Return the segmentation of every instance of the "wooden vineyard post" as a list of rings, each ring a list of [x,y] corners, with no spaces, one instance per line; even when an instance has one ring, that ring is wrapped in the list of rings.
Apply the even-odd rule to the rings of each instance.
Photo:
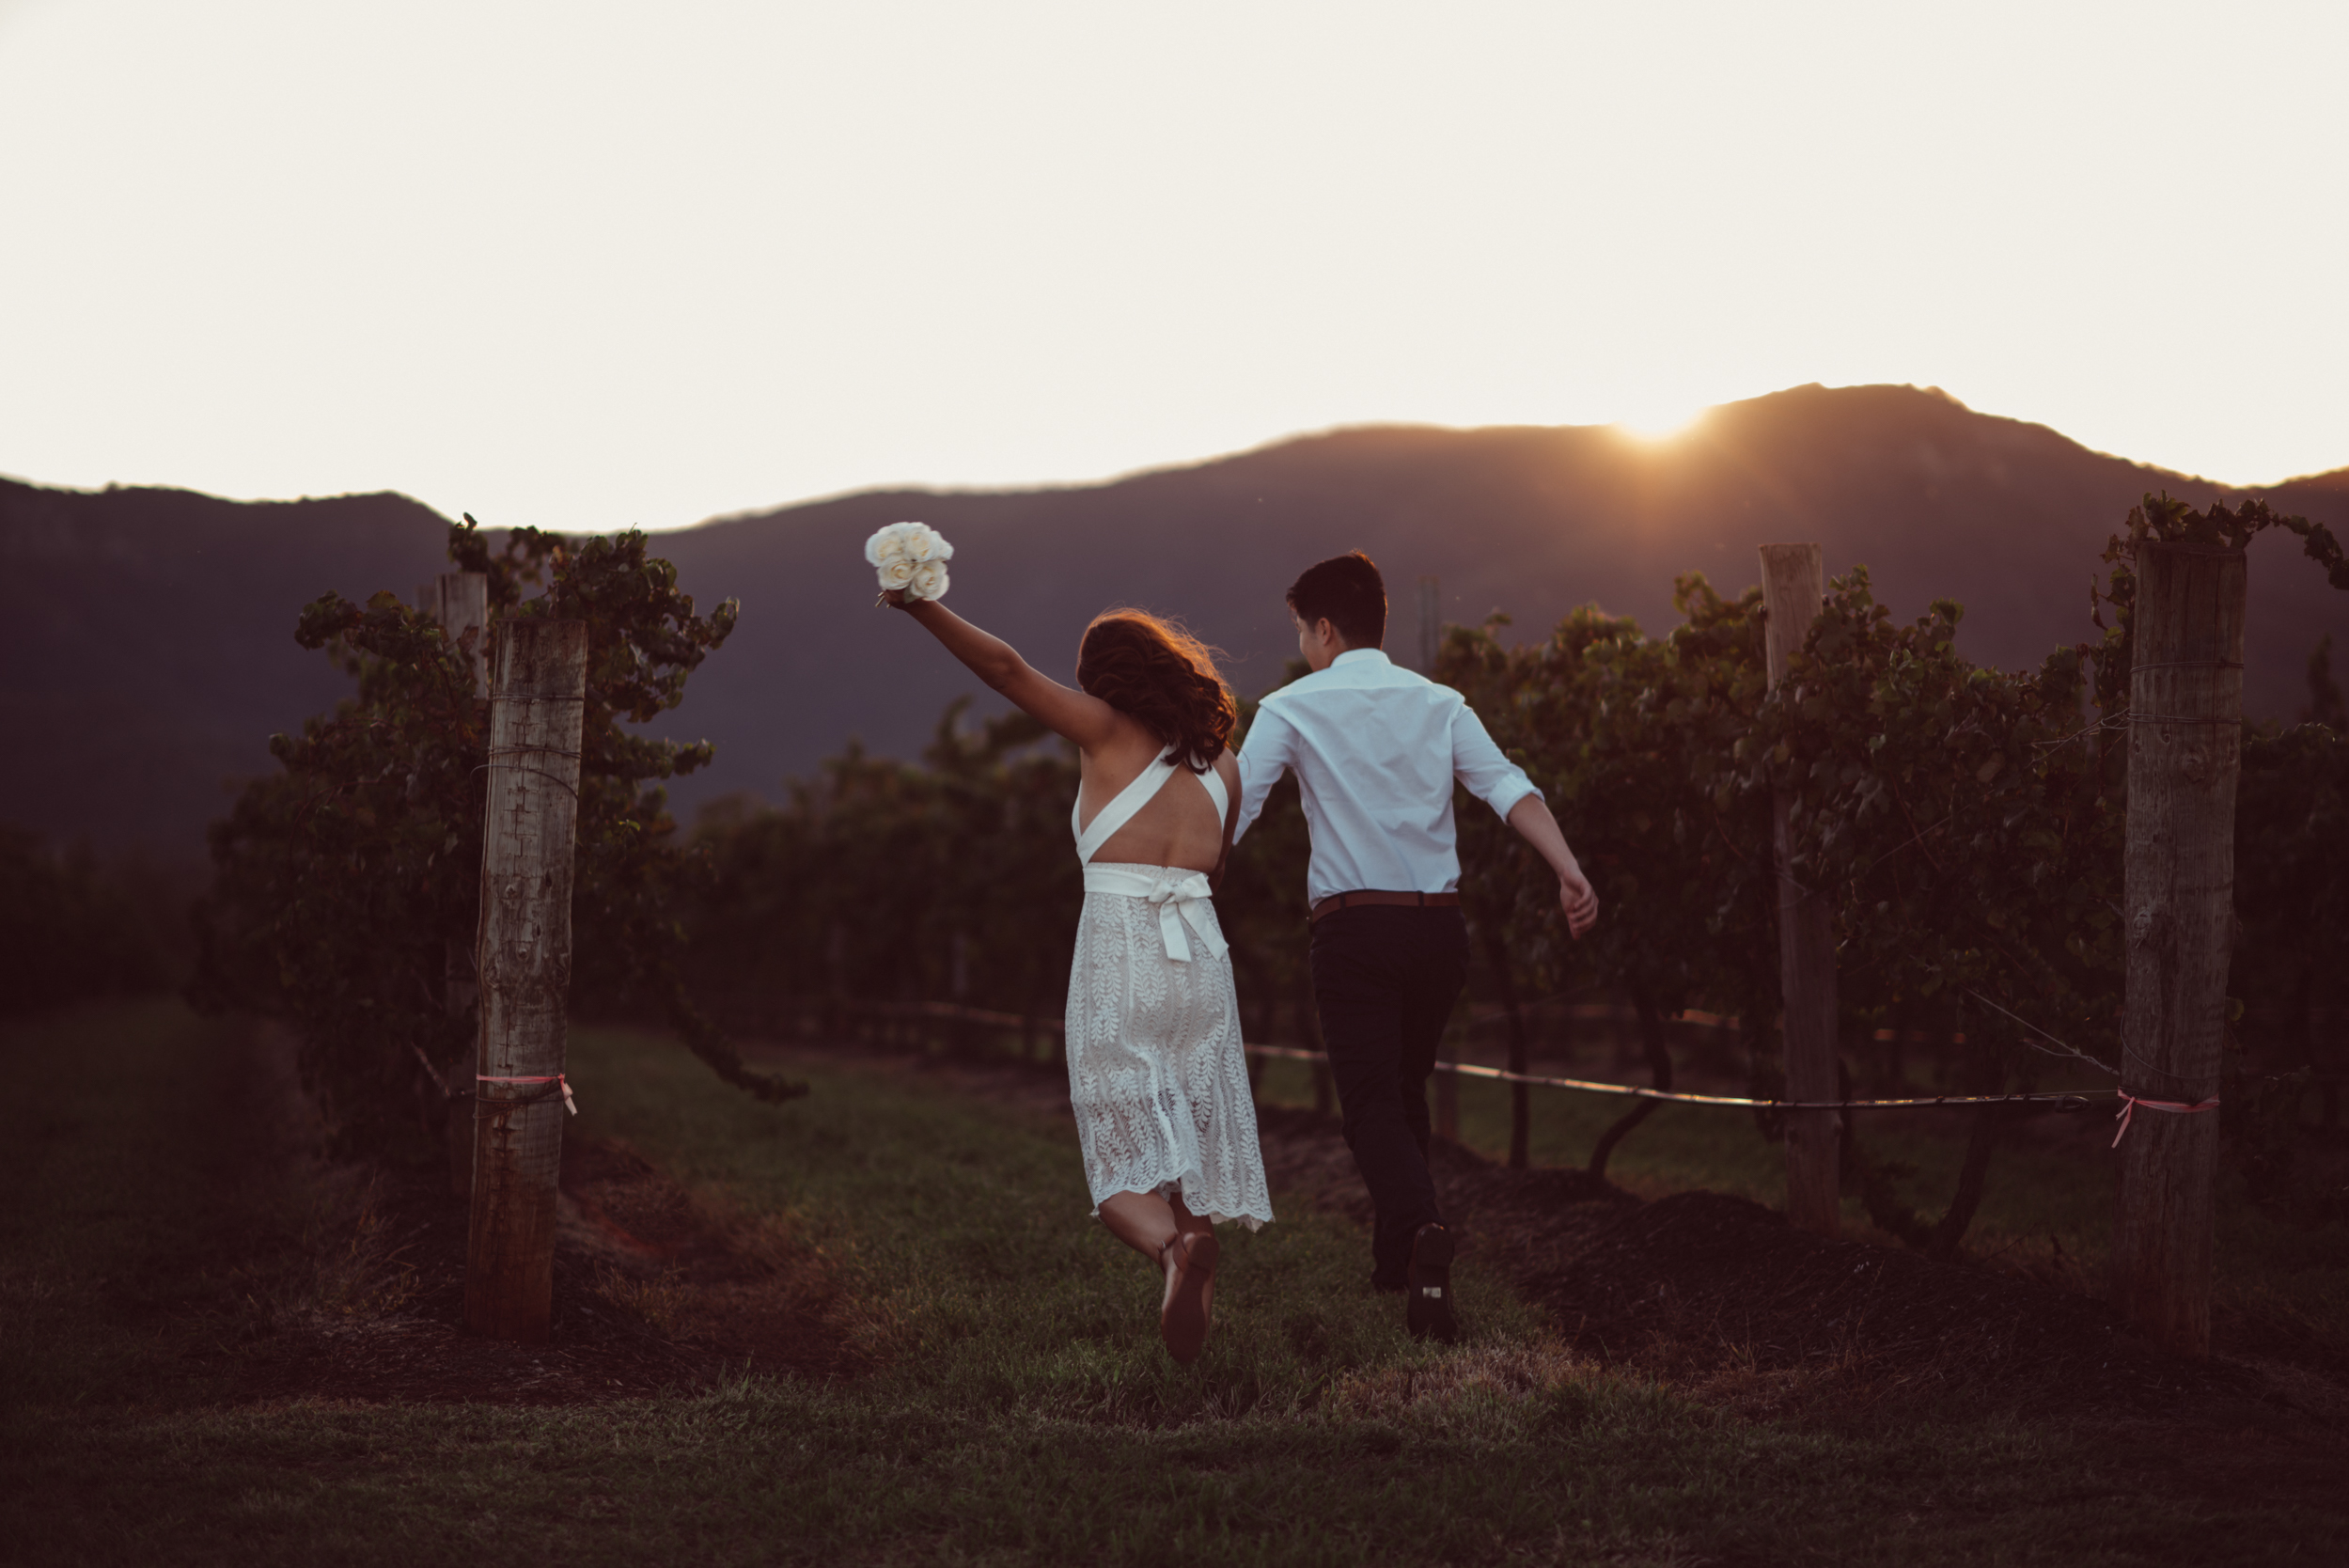
[[[1436,576],[1422,576],[1417,579],[1420,672],[1432,680],[1434,675],[1441,642],[1440,583]],[[1448,1140],[1458,1141],[1459,1092],[1458,1074],[1439,1071],[1434,1076],[1434,1132]],[[1461,1055],[1458,1038],[1449,1031],[1439,1048],[1439,1059],[1456,1062]]]
[[[2171,1106],[2216,1106],[2232,930],[2233,831],[2240,747],[2247,568],[2243,552],[2140,539],[2136,547],[2137,591],[2130,712],[2123,907],[2126,925],[2122,1088],[2124,1094]],[[2132,1105],[2122,1135],[2112,1276],[2113,1305],[2139,1330],[2165,1346],[2198,1356],[2209,1353],[2214,1191],[2220,1131],[2215,1108],[2194,1112]]]
[[[587,630],[584,621],[507,620],[500,625],[492,706],[481,891],[480,1018],[466,1293],[467,1327],[476,1334],[503,1340],[543,1341],[549,1329],[557,1175],[568,1090],[561,1082],[571,958],[571,912]]]
[[[1787,1097],[1800,1102],[1839,1099],[1837,977],[1831,910],[1824,896],[1804,887],[1790,874],[1789,800],[1781,793],[1772,804],[1775,858],[1778,872],[1778,917]],[[1776,689],[1824,606],[1822,550],[1818,544],[1762,545],[1767,681]],[[1840,1229],[1839,1113],[1832,1110],[1790,1111],[1785,1120],[1788,1182],[1787,1216],[1796,1228],[1833,1237]]]
[[[473,696],[478,700],[489,697],[487,574],[478,572],[440,573],[419,592],[419,607],[433,617],[447,636],[467,654],[473,672]],[[451,1068],[446,1086],[450,1095],[446,1133],[452,1195],[461,1199],[469,1196],[474,1148],[474,1054],[470,1053]],[[473,942],[452,936],[445,939],[444,1000],[450,1017],[462,1019],[473,1014],[478,997]]]
[[[468,653],[474,673],[476,698],[490,696],[488,652],[488,585],[486,572],[451,572],[439,574],[431,586],[428,601],[421,606],[431,613],[450,640]]]

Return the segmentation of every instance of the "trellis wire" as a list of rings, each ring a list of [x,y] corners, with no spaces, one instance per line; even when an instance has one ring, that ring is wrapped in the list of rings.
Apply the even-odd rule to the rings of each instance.
[[[2062,1111],[2086,1111],[2092,1097],[2116,1095],[2111,1090],[1979,1096],[1948,1095],[1912,1098],[1814,1101],[1792,1101],[1705,1094],[1519,1073],[1478,1064],[1438,1060],[1434,1070],[1496,1081],[1664,1102],[1766,1109],[1852,1109],[2043,1104]],[[1327,1053],[1289,1046],[1252,1044],[1242,1047],[1251,1055],[1326,1063]]]
[[[1997,1095],[1943,1095],[1903,1098],[1793,1101],[1698,1093],[1514,1072],[1478,1064],[1438,1060],[1435,1071],[1500,1082],[1664,1102],[1773,1110],[1910,1108],[2004,1105],[2043,1105],[2059,1111],[2075,1112],[2089,1109],[2092,1099],[2116,1097],[2118,1090],[2030,1092]],[[1061,1033],[1060,1022],[940,1002],[855,1005],[855,1010],[888,1015],[935,1018],[1007,1027],[1025,1027]],[[1295,1046],[1244,1043],[1247,1055],[1326,1064],[1328,1053]]]

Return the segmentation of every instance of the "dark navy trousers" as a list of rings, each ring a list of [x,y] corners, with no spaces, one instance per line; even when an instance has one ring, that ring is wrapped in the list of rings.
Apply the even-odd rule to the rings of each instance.
[[[1321,1027],[1342,1111],[1344,1135],[1374,1205],[1372,1284],[1391,1290],[1406,1286],[1412,1240],[1419,1227],[1441,1218],[1427,1159],[1431,1129],[1427,1090],[1448,1019],[1464,983],[1469,944],[1460,909],[1371,904],[1339,910],[1312,924],[1310,945],[1311,971]]]

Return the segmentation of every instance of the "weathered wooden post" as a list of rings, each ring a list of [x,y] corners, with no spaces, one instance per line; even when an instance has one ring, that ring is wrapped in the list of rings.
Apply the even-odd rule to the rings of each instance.
[[[2214,1187],[2220,1133],[2216,1114],[2232,942],[2234,816],[2240,748],[2247,569],[2242,551],[2140,539],[2137,544],[2124,888],[2126,933],[2121,1167],[2111,1287],[2114,1305],[2138,1329],[2172,1349],[2198,1356],[2209,1353]]]
[[[497,1339],[540,1341],[548,1334],[561,1125],[571,1094],[562,1077],[571,958],[571,912],[587,632],[585,622],[513,619],[500,623],[492,701],[478,959],[480,1020],[466,1294],[466,1320],[471,1332]]]
[[[473,696],[478,699],[489,697],[487,575],[479,572],[442,572],[419,590],[417,607],[433,617],[450,640],[468,655],[474,677]],[[474,1053],[470,1053],[451,1067],[446,1086],[450,1095],[446,1133],[452,1195],[461,1199],[469,1196],[474,1148]],[[451,936],[445,940],[444,1002],[451,1018],[463,1019],[473,1014],[478,995],[473,944]]]
[[[1831,1101],[1840,1097],[1837,1043],[1838,1004],[1832,911],[1824,896],[1802,886],[1789,871],[1792,848],[1788,799],[1782,792],[1773,803],[1775,855],[1778,876],[1778,917],[1787,1098],[1799,1101]],[[1777,689],[1824,605],[1822,551],[1818,544],[1777,544],[1760,547],[1765,616],[1765,655],[1768,684]],[[1787,1217],[1797,1228],[1831,1236],[1840,1229],[1839,1113],[1832,1110],[1789,1111],[1785,1122],[1788,1177]]]
[[[1436,576],[1420,576],[1417,581],[1420,672],[1433,680],[1434,676],[1441,640],[1440,581]],[[1459,1075],[1449,1072],[1437,1072],[1434,1086],[1434,1131],[1441,1137],[1457,1142],[1459,1136]],[[1457,1036],[1449,1031],[1439,1048],[1439,1060],[1458,1062],[1460,1051]]]
[[[490,695],[488,654],[488,584],[485,572],[449,572],[438,574],[429,588],[429,596],[421,607],[431,613],[450,640],[469,654],[475,677],[475,695],[480,698]]]

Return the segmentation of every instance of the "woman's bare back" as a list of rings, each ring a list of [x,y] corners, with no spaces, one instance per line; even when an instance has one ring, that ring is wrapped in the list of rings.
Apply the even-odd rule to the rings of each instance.
[[[1201,779],[1186,766],[1178,766],[1177,774],[1125,824],[1094,853],[1092,862],[1156,865],[1212,872],[1220,857],[1224,825]],[[1140,726],[1128,720],[1115,742],[1083,757],[1078,816],[1080,830],[1162,755],[1166,747]],[[1237,764],[1228,749],[1214,762],[1229,800],[1237,795]]]

